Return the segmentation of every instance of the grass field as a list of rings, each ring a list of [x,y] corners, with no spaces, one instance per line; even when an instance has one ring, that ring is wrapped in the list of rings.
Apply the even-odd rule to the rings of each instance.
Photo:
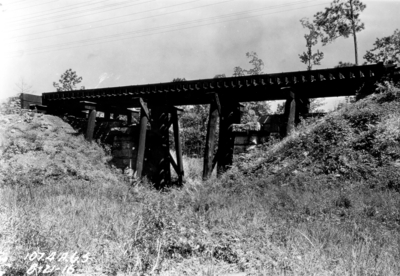
[[[223,275],[234,273],[245,275],[400,275],[400,90],[392,85],[381,86],[384,91],[327,115],[324,119],[302,123],[291,136],[281,141],[262,146],[250,153],[236,156],[233,168],[218,179],[213,178],[206,182],[201,181],[202,163],[197,159],[185,158],[186,183],[183,188],[157,191],[146,180],[129,187],[126,177],[108,166],[109,155],[96,143],[88,143],[61,119],[41,114],[1,114],[0,129],[2,136],[0,166],[0,245],[6,258],[0,266],[5,275],[25,275],[34,262],[28,258],[34,252],[42,252],[49,256],[54,252],[78,253],[79,260],[73,263],[68,259],[42,259],[38,264],[65,268],[71,266],[75,274],[89,275]],[[60,275],[59,271],[37,275]]]

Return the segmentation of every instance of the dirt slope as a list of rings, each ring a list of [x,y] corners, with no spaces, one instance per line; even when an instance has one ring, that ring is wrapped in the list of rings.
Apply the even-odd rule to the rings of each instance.
[[[395,190],[400,190],[400,176],[399,172],[400,160],[400,89],[390,85],[386,87],[382,86],[383,94],[376,94],[352,104],[345,106],[339,110],[329,114],[324,118],[306,122],[297,127],[296,131],[289,137],[278,143],[261,146],[258,151],[243,155],[238,157],[237,168],[245,174],[252,175],[262,175],[270,181],[278,183],[289,182],[295,179],[317,177],[330,178],[342,181],[366,181],[373,182],[377,180],[381,183],[385,180],[388,187]]]

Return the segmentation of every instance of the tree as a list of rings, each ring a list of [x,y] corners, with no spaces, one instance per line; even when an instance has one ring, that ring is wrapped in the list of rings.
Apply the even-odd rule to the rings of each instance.
[[[76,71],[72,71],[72,69],[68,69],[65,73],[61,75],[61,79],[60,77],[59,83],[53,82],[53,86],[57,89],[57,92],[66,91],[71,91],[76,89],[76,85],[80,83],[82,81],[82,77],[78,77],[76,73]],[[81,85],[81,89],[85,89],[85,87]]]
[[[358,65],[357,40],[356,33],[359,32],[365,28],[364,24],[360,21],[359,17],[361,13],[367,6],[358,0],[349,0],[345,1],[339,0],[334,0],[329,8],[325,8],[325,12],[319,12],[314,15],[314,23],[317,27],[318,31],[322,30],[323,36],[321,40],[324,46],[325,45],[332,42],[340,37],[348,38],[351,34],[354,40],[355,56],[355,64]]]
[[[256,52],[247,52],[246,55],[247,58],[251,58],[252,59],[248,62],[254,67],[248,70],[243,69],[239,66],[235,67],[234,70],[233,77],[243,76],[248,75],[258,75],[263,73],[262,70],[264,66],[264,62],[259,58]]]
[[[310,101],[310,106],[309,113],[322,113],[325,111],[319,107],[322,107],[325,103],[325,102],[323,98],[311,98]]]
[[[307,52],[303,52],[303,54],[299,55],[301,62],[307,65],[307,70],[312,70],[313,65],[319,65],[324,56],[324,54],[318,50],[316,53],[313,53],[312,48],[318,43],[318,39],[322,39],[323,35],[317,29],[316,25],[309,22],[308,18],[302,18],[300,21],[303,27],[308,29],[309,33],[304,35],[306,42]],[[310,98],[310,106],[309,113],[322,112],[324,111],[318,108],[325,104],[324,100],[319,98]],[[284,114],[285,103],[282,104],[278,104],[276,114]]]
[[[238,66],[234,68],[234,72],[232,76],[235,77],[245,76],[246,75],[245,70]]]
[[[253,65],[253,68],[244,71],[248,74],[246,75],[258,75],[263,73],[262,70],[264,67],[264,63],[259,57],[258,59],[257,53],[253,52],[248,52],[247,54],[246,52],[246,57],[252,59],[248,62]]]
[[[195,105],[193,106],[185,106],[184,111],[180,118],[181,129],[180,130],[180,134],[182,137],[182,150],[184,155],[191,156],[200,156],[204,151],[207,126],[209,110],[209,105]]]
[[[322,37],[321,33],[317,31],[317,27],[313,24],[309,22],[307,18],[304,18],[300,20],[300,21],[303,27],[308,29],[309,33],[304,35],[304,37],[306,41],[307,52],[303,52],[303,54],[299,55],[301,62],[307,65],[307,70],[312,70],[313,65],[320,65],[320,61],[324,58],[324,54],[318,50],[317,51],[316,53],[313,53],[312,48],[314,46],[318,43],[318,38]]]
[[[337,65],[333,68],[339,68],[348,67],[357,66],[353,63],[349,62],[345,62],[339,61],[338,65]]]
[[[393,35],[385,37],[379,39],[377,38],[374,44],[374,48],[370,50],[364,55],[364,59],[369,63],[373,63],[384,62],[385,64],[392,63],[400,63],[400,30],[396,29]]]
[[[309,33],[304,35],[305,41],[306,39],[306,44],[307,52],[303,52],[303,54],[299,55],[301,62],[307,65],[307,70],[312,70],[313,65],[319,65],[324,56],[323,52],[318,51],[315,53],[313,53],[312,48],[318,43],[318,39],[322,39],[323,35],[317,29],[316,25],[309,22],[308,18],[304,18],[300,20],[303,27],[308,29]],[[310,106],[309,113],[323,112],[324,111],[318,108],[325,104],[324,100],[319,98],[310,98]],[[277,106],[277,112],[284,113],[284,108],[285,104],[281,104]]]
[[[244,110],[243,115],[241,121],[242,123],[253,122],[257,122],[260,116],[271,113],[271,108],[268,102],[248,102],[244,103]],[[253,66],[250,70],[243,69],[239,66],[235,67],[234,70],[233,77],[236,77],[250,75],[258,75],[263,73],[264,62],[258,57],[257,53],[253,52],[247,52],[246,57],[250,59],[249,63]]]

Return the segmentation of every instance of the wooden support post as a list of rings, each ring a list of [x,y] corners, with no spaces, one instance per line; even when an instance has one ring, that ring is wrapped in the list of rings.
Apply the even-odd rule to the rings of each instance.
[[[144,158],[146,140],[146,136],[148,120],[148,114],[147,105],[144,101],[140,101],[141,105],[140,118],[140,124],[139,141],[137,157],[136,164],[136,175],[139,179],[140,178],[142,177]]]
[[[177,109],[173,107],[171,117],[173,125],[174,137],[176,154],[177,164],[178,172],[177,170],[178,176],[178,184],[181,185],[183,184],[183,176],[184,174],[183,167],[182,150],[180,137],[179,132],[179,121],[177,111]]]
[[[94,128],[95,128],[96,116],[96,110],[94,109],[90,111],[89,112],[89,116],[87,126],[86,133],[85,137],[87,141],[91,142],[93,138]]]
[[[204,156],[203,169],[203,180],[205,180],[209,179],[212,174],[213,168],[213,161],[215,142],[215,135],[217,127],[217,121],[219,112],[218,111],[222,109],[220,107],[218,110],[218,105],[214,102],[210,104],[210,106],[209,117],[207,129],[207,133],[206,140]]]
[[[220,175],[227,170],[231,166],[233,161],[234,143],[234,138],[232,125],[240,122],[240,107],[239,103],[235,102],[230,102],[226,101],[221,103],[222,114],[220,122],[220,128],[218,148],[218,155],[217,174]]]

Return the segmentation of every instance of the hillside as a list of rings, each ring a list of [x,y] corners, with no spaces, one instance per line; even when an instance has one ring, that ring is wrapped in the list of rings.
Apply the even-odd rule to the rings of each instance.
[[[400,139],[400,89],[385,83],[377,93],[329,114],[325,118],[302,123],[291,136],[259,147],[253,152],[237,156],[234,167],[218,180],[212,179],[204,183],[192,175],[183,188],[156,192],[146,180],[129,187],[125,177],[108,166],[109,157],[106,151],[95,143],[88,143],[60,118],[14,110],[0,114],[0,213],[0,245],[6,258],[0,266],[5,275],[24,275],[34,261],[24,258],[29,253],[40,251],[48,255],[52,252],[78,252],[80,259],[73,264],[74,273],[82,275],[223,275],[242,272],[246,275],[400,275]],[[71,265],[69,260],[41,260],[41,265],[64,267]],[[91,258],[86,262],[82,261],[87,252]]]

